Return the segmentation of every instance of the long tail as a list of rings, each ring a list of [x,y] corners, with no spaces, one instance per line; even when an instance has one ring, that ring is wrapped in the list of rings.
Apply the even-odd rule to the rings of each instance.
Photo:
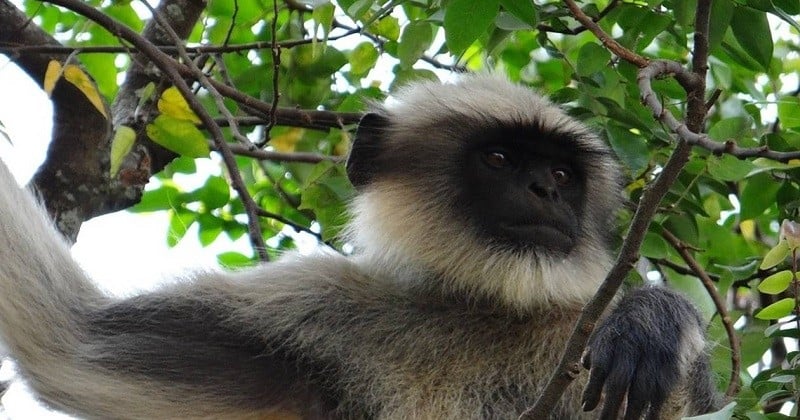
[[[270,388],[274,383],[265,382],[263,372],[289,371],[286,360],[261,356],[263,349],[253,340],[233,333],[224,320],[226,313],[214,312],[227,291],[216,291],[201,299],[188,292],[152,294],[117,302],[103,295],[72,258],[68,246],[31,194],[19,187],[5,165],[0,162],[0,339],[17,363],[21,374],[40,399],[51,407],[89,418],[253,418],[276,412],[268,404]]]
[[[51,400],[50,394],[64,394],[64,386],[85,380],[85,369],[77,364],[75,355],[87,345],[84,329],[83,315],[102,304],[106,300],[72,258],[68,246],[55,229],[44,211],[31,194],[19,187],[5,165],[0,162],[0,336],[4,345],[18,363],[20,369],[31,385],[45,400]],[[52,387],[52,383],[58,383],[57,390]]]

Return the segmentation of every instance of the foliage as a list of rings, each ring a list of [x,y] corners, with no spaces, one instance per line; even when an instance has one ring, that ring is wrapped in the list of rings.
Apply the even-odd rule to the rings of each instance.
[[[707,1],[604,1],[582,4],[582,11],[620,46],[598,41],[598,35],[576,21],[574,12],[562,2],[515,0],[389,0],[337,0],[335,4],[322,0],[211,0],[187,40],[189,46],[220,46],[211,53],[198,49],[187,51],[209,77],[253,97],[282,107],[345,113],[364,111],[364,102],[380,98],[411,80],[450,79],[456,71],[497,71],[543,92],[605,136],[626,170],[629,207],[619,216],[615,239],[620,245],[633,216],[632,208],[665,168],[679,137],[642,99],[638,64],[619,53],[627,51],[652,59],[671,60],[687,68],[698,53],[695,18]],[[640,268],[628,281],[658,278],[689,294],[707,316],[721,391],[727,388],[733,359],[742,363],[738,375],[744,385],[734,398],[736,418],[783,418],[775,411],[798,398],[797,270],[792,258],[797,247],[780,240],[780,221],[797,220],[800,207],[800,160],[793,156],[737,155],[733,146],[791,153],[800,149],[800,44],[798,40],[800,2],[793,0],[716,0],[711,3],[710,26],[704,35],[708,48],[704,98],[713,102],[700,131],[716,142],[724,142],[727,150],[712,152],[701,144],[692,149],[682,170],[668,189],[642,241]],[[156,111],[143,114],[149,139],[182,156],[157,175],[159,187],[146,192],[134,212],[168,211],[171,215],[168,237],[172,245],[183,239],[190,225],[198,225],[198,241],[207,246],[223,234],[234,239],[253,232],[244,192],[252,198],[260,216],[257,235],[267,238],[270,254],[294,247],[298,231],[314,235],[327,246],[344,247],[337,237],[345,220],[345,203],[353,193],[340,163],[348,148],[353,123],[280,122],[278,117],[225,94],[222,109],[206,83],[195,84],[200,102],[211,116],[225,121],[221,132],[232,145],[241,144],[234,168],[219,160],[226,177],[198,173],[192,157],[208,156],[208,135],[192,107],[164,80],[154,93],[140,93],[141,104],[154,103]],[[111,103],[120,93],[117,80],[131,65],[126,42],[85,16],[45,2],[26,1],[26,10],[35,24],[73,50],[103,97]],[[679,78],[663,77],[651,83],[658,100],[677,120],[685,121],[691,99]],[[88,2],[138,33],[143,27],[139,16],[150,14],[138,1]],[[186,192],[171,180],[176,173],[208,178],[199,187]],[[728,304],[723,316],[699,278],[710,278],[714,292]],[[740,354],[731,355],[732,344],[721,321],[728,319],[741,343]],[[253,261],[248,257],[225,252],[220,261],[235,265]],[[240,174],[246,190],[231,191],[232,169]],[[246,153],[241,150],[262,147],[272,155]],[[90,47],[121,47],[114,52],[93,52]],[[248,124],[246,115],[261,118]]]

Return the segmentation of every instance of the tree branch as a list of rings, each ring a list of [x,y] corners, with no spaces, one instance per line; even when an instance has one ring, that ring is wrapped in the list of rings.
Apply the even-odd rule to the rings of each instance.
[[[255,158],[261,160],[266,160],[278,162],[282,162],[305,163],[314,164],[325,161],[331,161],[337,163],[343,162],[344,158],[333,156],[302,152],[284,153],[251,148],[237,144],[229,144],[228,147],[234,154],[244,156]],[[216,146],[212,142],[211,147],[216,151]]]
[[[31,53],[42,54],[57,54],[61,55],[103,53],[120,53],[124,54],[141,52],[134,46],[117,46],[113,45],[103,46],[81,46],[77,47],[60,45],[32,45],[15,42],[18,40],[2,40],[0,44],[0,52],[12,55],[19,55]],[[231,53],[255,50],[272,49],[272,41],[264,41],[238,44],[217,45],[186,46],[185,50],[190,54],[195,55],[221,53]],[[298,46],[324,42],[324,40],[315,38],[307,38],[298,40],[278,41],[278,47],[282,49],[290,49]],[[343,33],[328,37],[329,42],[360,33],[361,28],[349,28]],[[166,53],[172,55],[177,54],[177,48],[173,45],[158,45],[157,48]]]
[[[600,26],[581,10],[573,0],[564,0],[564,2],[570,10],[574,18],[595,35],[605,47],[619,57],[635,65],[640,68],[647,66],[649,60],[646,58],[626,48],[617,42],[609,35],[604,32]]]
[[[44,199],[44,204],[59,230],[67,238],[74,241],[83,222],[108,208],[114,208],[120,201],[127,202],[126,194],[111,193],[109,186],[106,146],[110,137],[111,127],[107,116],[109,112],[107,104],[103,101],[100,105],[103,109],[99,110],[77,86],[60,77],[50,94],[53,107],[53,123],[51,140],[45,161],[38,169],[31,182]],[[0,42],[11,41],[22,44],[54,46],[61,44],[33,23],[26,15],[7,0],[0,0]],[[41,87],[43,87],[49,63],[56,62],[63,66],[80,64],[70,55],[63,53],[43,53],[35,54],[11,55],[11,59]],[[96,91],[97,87],[92,83],[90,88]]]
[[[677,120],[671,112],[664,108],[651,86],[651,80],[664,75],[683,73],[687,71],[679,64],[673,61],[655,60],[640,72],[637,79],[644,103],[652,110],[654,117],[667,126],[670,130],[678,135],[682,140],[691,145],[700,147],[710,151],[715,155],[729,154],[741,159],[755,157],[762,157],[777,161],[784,162],[800,158],[800,151],[786,152],[773,151],[766,146],[750,148],[743,148],[737,145],[734,140],[719,142],[712,139],[705,134],[698,134],[694,132],[684,123]]]

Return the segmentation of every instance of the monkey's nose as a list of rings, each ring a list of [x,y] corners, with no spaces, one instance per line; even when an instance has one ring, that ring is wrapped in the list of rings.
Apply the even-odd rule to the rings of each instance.
[[[530,184],[529,189],[531,191],[540,198],[555,201],[559,199],[559,193],[557,188],[552,182],[542,181],[538,180]]]

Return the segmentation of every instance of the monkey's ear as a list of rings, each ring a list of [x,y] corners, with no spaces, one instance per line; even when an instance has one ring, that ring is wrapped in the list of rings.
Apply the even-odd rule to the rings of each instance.
[[[349,154],[346,165],[346,169],[348,177],[351,182],[356,188],[360,188],[370,183],[379,168],[377,159],[383,146],[390,122],[387,116],[374,113],[368,113],[361,118],[357,129],[356,135]]]

